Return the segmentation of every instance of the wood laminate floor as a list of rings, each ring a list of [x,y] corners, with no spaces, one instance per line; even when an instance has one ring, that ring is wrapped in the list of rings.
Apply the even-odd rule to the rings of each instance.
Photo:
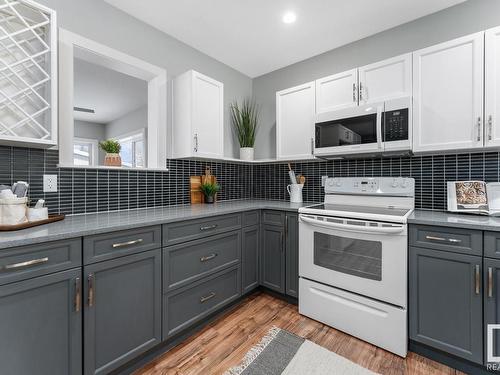
[[[247,298],[201,331],[137,371],[134,375],[153,375],[176,374],[180,375],[197,374],[221,374],[229,368],[238,364],[250,348],[260,341],[271,327],[276,326],[308,339],[364,367],[381,374],[415,374],[419,375],[442,374],[463,374],[458,371],[411,352],[405,360],[384,350],[298,314],[297,306],[288,303],[264,293],[257,293]]]

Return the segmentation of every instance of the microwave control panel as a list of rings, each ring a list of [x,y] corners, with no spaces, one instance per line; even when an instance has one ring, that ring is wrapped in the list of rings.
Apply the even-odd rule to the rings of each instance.
[[[384,142],[393,141],[401,141],[409,139],[409,129],[408,131],[409,123],[409,112],[407,107],[403,109],[393,110],[384,112],[384,123],[383,140]]]

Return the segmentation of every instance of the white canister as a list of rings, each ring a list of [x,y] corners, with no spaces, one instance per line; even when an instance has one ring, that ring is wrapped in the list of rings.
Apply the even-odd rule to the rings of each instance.
[[[48,209],[47,207],[44,207],[40,208],[28,208],[28,221],[30,222],[34,222],[48,219]]]
[[[14,225],[21,224],[27,222],[27,197],[21,198],[12,198],[0,199],[0,224],[5,225]]]
[[[305,184],[289,184],[291,185],[287,185],[287,190],[290,196],[290,202],[295,203],[302,203],[303,201],[302,192],[304,185]]]

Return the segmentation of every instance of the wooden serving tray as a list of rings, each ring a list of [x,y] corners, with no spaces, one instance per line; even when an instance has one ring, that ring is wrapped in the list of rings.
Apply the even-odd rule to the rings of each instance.
[[[20,224],[12,225],[0,225],[0,231],[14,231],[33,227],[63,220],[65,217],[66,216],[64,214],[60,215],[49,215],[49,219],[32,222],[28,222]]]

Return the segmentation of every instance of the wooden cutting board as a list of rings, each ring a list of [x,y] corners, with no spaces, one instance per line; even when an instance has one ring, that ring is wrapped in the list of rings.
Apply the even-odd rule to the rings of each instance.
[[[204,183],[217,183],[217,179],[211,172],[209,168],[206,169],[205,175],[201,176],[190,176],[190,196],[191,204],[197,204],[204,203],[205,199],[204,195],[201,191],[201,185]],[[217,201],[217,193],[214,200]]]

